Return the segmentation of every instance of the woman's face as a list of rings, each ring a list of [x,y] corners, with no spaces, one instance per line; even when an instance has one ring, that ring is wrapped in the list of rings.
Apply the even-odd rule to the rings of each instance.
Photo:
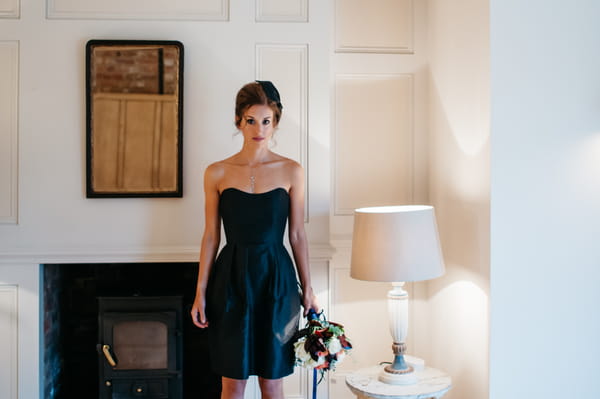
[[[248,143],[263,144],[268,144],[273,135],[275,127],[274,117],[272,109],[266,105],[253,105],[244,112],[239,128],[244,136],[244,141]]]

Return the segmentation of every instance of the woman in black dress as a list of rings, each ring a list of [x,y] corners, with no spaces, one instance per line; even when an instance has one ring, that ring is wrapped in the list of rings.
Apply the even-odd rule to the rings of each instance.
[[[294,365],[293,335],[297,331],[301,304],[306,315],[310,309],[320,310],[311,286],[308,258],[308,247],[304,226],[304,171],[298,163],[269,150],[269,143],[281,117],[282,107],[277,89],[270,81],[256,81],[243,86],[236,96],[235,123],[243,135],[243,148],[233,156],[210,165],[204,174],[205,208],[205,229],[201,246],[196,297],[191,312],[194,324],[201,328],[209,327],[211,366],[222,378],[222,399],[243,399],[247,378],[257,374],[263,399],[283,399],[283,377],[292,373]],[[283,237],[286,224],[296,268],[283,244]],[[224,226],[227,243],[217,256],[220,240],[221,221]],[[300,282],[300,290],[297,284],[296,272]]]

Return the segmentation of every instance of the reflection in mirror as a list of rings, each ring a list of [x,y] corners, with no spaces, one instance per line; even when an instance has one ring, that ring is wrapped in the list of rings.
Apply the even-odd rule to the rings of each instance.
[[[183,45],[178,41],[114,41],[92,40],[87,43],[86,52],[87,140],[87,197],[182,197],[182,98],[183,76]]]

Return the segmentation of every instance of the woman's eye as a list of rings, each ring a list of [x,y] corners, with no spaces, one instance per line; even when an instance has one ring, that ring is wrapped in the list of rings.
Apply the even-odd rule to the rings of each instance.
[[[246,122],[248,125],[253,125],[255,123],[254,119],[247,119]]]
[[[263,125],[268,125],[272,122],[270,120],[266,119],[267,120],[263,120]]]

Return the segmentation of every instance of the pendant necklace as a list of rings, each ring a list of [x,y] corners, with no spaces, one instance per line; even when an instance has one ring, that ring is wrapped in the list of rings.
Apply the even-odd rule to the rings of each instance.
[[[248,164],[250,174],[249,178],[250,182],[250,191],[251,193],[255,193],[256,187],[256,176],[255,178],[256,173],[256,169],[261,167],[262,163],[263,162],[259,161],[253,164],[249,163]]]
[[[250,192],[253,193],[255,192],[255,183],[254,168],[252,167],[250,167]]]

